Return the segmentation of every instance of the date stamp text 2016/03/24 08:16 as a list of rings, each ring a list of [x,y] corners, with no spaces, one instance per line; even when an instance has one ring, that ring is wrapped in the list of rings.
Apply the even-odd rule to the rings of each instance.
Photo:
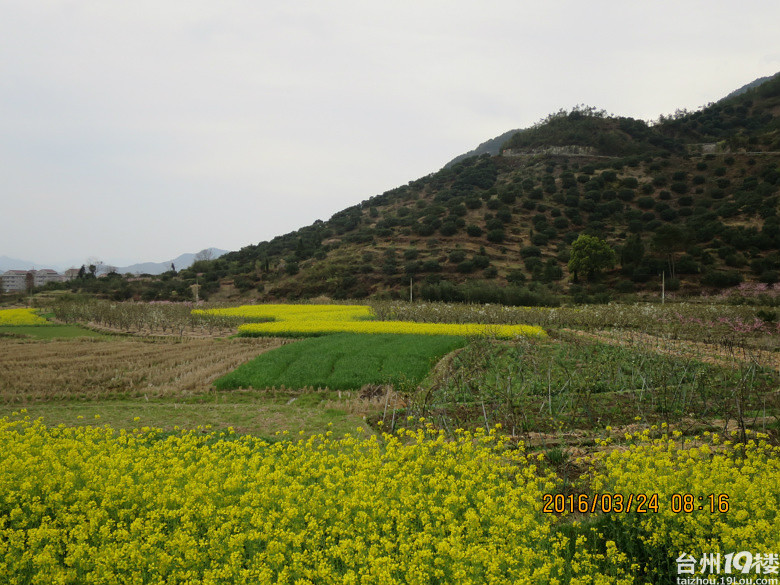
[[[608,513],[659,513],[665,504],[672,513],[692,513],[698,511],[705,511],[711,513],[727,513],[729,509],[729,496],[725,494],[715,494],[697,495],[689,493],[673,493],[667,500],[655,493],[645,494],[641,493],[635,494],[606,493],[586,494],[544,494],[543,499],[543,513],[593,513],[597,512]]]

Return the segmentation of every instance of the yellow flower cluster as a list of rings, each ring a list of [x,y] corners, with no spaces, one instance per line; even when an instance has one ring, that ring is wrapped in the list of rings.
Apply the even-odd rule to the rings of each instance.
[[[555,518],[541,513],[541,495],[558,487],[552,478],[541,475],[522,449],[511,449],[494,433],[459,433],[452,441],[429,428],[397,436],[332,438],[329,433],[301,440],[272,442],[228,432],[204,434],[200,431],[165,434],[158,430],[115,431],[107,427],[47,428],[39,421],[1,419],[0,424],[0,571],[6,583],[195,584],[396,584],[457,583],[461,584],[612,583],[627,585],[633,580],[614,564],[621,554],[596,554],[558,534],[553,527]],[[572,545],[577,548],[571,565],[564,558]]]
[[[343,332],[377,334],[391,333],[402,334],[477,336],[489,336],[501,338],[512,338],[522,336],[546,336],[545,331],[539,326],[462,323],[424,323],[404,321],[373,321],[374,315],[370,307],[359,305],[294,305],[270,304],[268,305],[251,305],[225,309],[216,309],[205,311],[211,314],[231,316],[240,316],[250,319],[265,319],[271,322],[259,323],[248,323],[238,327],[240,334],[250,336],[309,336]]]
[[[205,310],[194,309],[192,314],[209,314],[222,316],[239,317],[251,320],[262,320],[295,322],[306,321],[344,321],[367,320],[373,318],[373,313],[370,307],[362,305],[287,304],[262,304],[258,305],[246,305],[235,307]]]
[[[16,309],[4,309],[0,310],[0,326],[18,326],[41,325],[48,325],[51,323],[37,314],[37,310],[29,308],[18,308]]]
[[[630,435],[631,446],[626,450],[614,450],[602,457],[602,467],[591,483],[592,491],[628,494],[658,494],[658,513],[635,514],[613,514],[610,521],[624,526],[626,532],[634,535],[640,548],[651,551],[665,551],[676,556],[684,552],[698,559],[704,554],[749,551],[753,554],[780,554],[780,447],[771,447],[761,435],[744,443],[735,443],[710,433],[682,441],[680,434],[653,439],[646,432]]]

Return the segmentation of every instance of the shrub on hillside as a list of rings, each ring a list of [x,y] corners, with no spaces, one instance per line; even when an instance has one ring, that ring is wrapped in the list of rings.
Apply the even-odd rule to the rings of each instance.
[[[702,284],[708,286],[723,288],[735,286],[739,285],[743,279],[741,273],[734,271],[724,271],[714,270],[706,273],[702,278]]]
[[[495,243],[502,243],[505,238],[505,233],[503,229],[493,229],[488,232],[487,237],[488,241]]]

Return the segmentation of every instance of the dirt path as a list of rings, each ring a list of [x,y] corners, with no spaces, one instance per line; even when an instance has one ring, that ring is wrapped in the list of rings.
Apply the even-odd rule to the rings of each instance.
[[[101,324],[92,322],[88,323],[78,323],[81,326],[99,333],[126,335],[128,336],[144,338],[177,338],[200,339],[212,339],[228,337],[237,334],[236,328],[215,328],[214,330],[200,329],[186,329],[181,332],[170,330],[131,329],[115,327],[111,327]],[[65,324],[56,320],[55,322]]]

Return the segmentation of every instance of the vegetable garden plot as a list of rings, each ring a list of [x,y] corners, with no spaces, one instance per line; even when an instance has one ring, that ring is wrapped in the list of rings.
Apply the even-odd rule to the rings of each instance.
[[[441,356],[466,344],[466,339],[460,337],[411,335],[365,335],[345,333],[302,340],[263,354],[216,381],[215,386],[219,389],[247,387],[258,388],[284,387],[291,388],[317,387],[336,389],[358,389],[367,384],[407,383],[419,383]]]

